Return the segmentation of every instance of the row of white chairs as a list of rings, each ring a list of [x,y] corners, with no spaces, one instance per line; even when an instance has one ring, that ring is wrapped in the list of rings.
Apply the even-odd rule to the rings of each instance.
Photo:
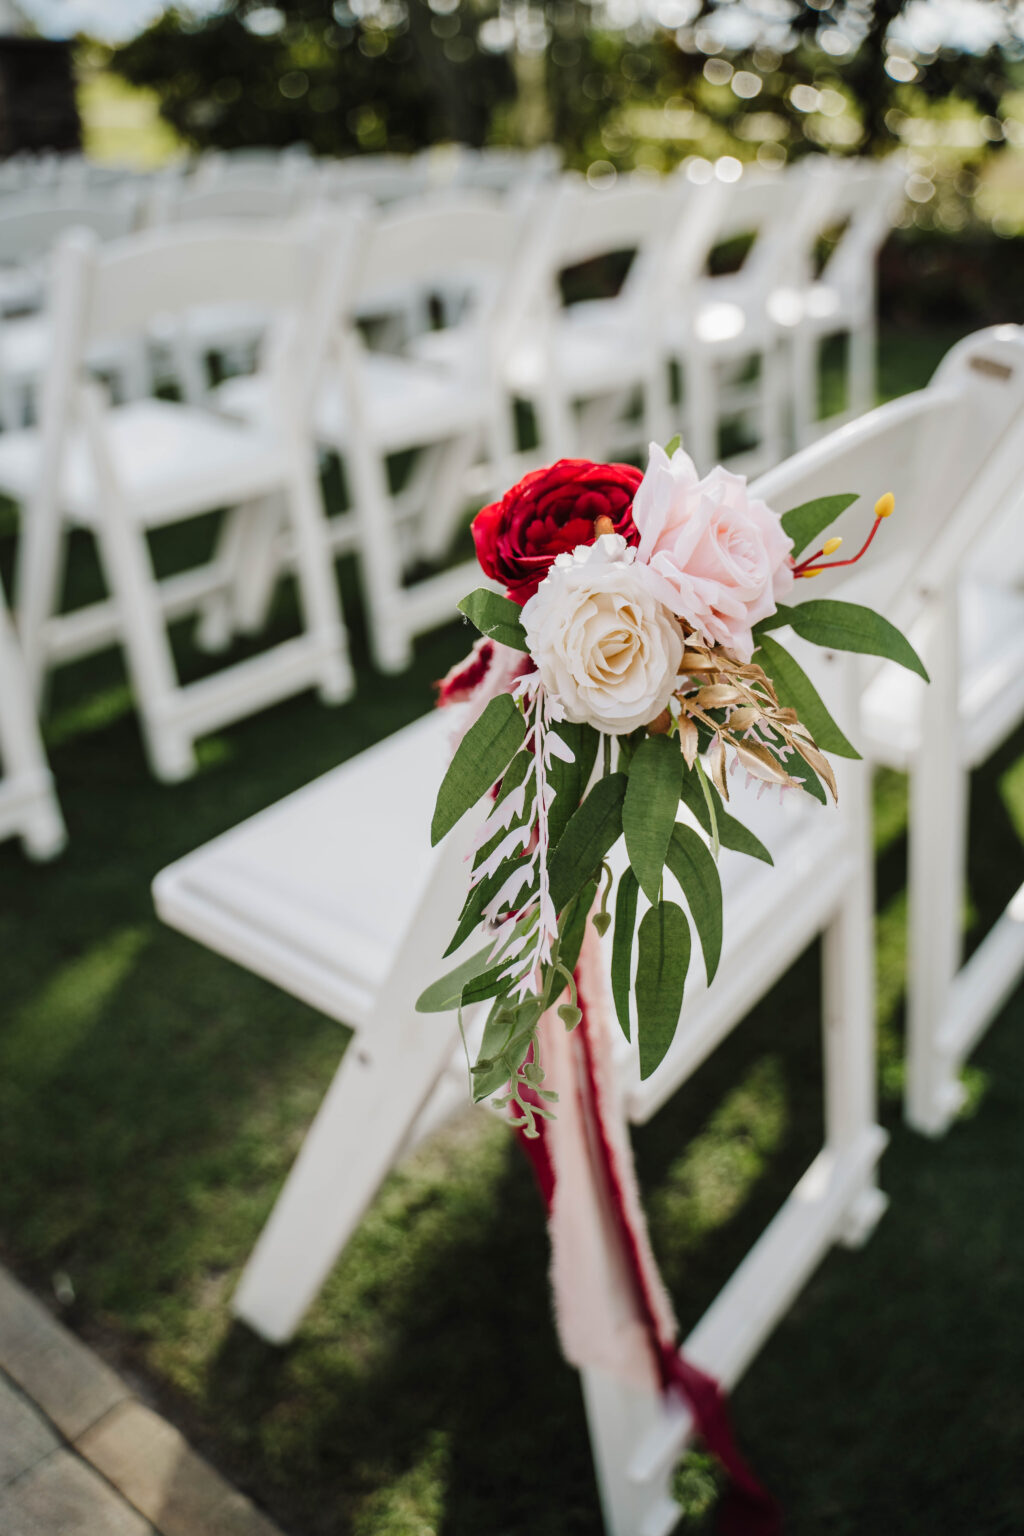
[[[354,187],[384,203],[449,186],[507,191],[524,179],[534,180],[558,173],[563,159],[561,148],[549,143],[529,150],[505,145],[477,149],[461,143],[447,143],[410,154],[387,152],[315,157],[308,145],[295,144],[280,148],[251,146],[230,150],[205,151],[147,172],[130,166],[92,160],[82,154],[25,154],[9,156],[0,165],[0,201],[22,194],[47,194],[58,197],[76,197],[92,191],[129,186],[140,188],[178,182],[198,190],[232,187],[316,186],[329,189]]]
[[[786,306],[802,293],[790,279],[804,261],[803,306],[830,294],[832,326],[870,324],[870,281],[845,253],[878,224],[879,171],[866,169],[854,184],[827,166],[770,181],[755,177],[737,189],[643,180],[597,192],[573,177],[522,201],[463,193],[373,215],[359,208],[270,230],[231,223],[154,230],[103,245],[84,235],[69,237],[55,266],[37,425],[0,433],[0,489],[23,508],[16,596],[19,629],[37,698],[52,666],[118,640],[123,644],[154,770],[170,780],[190,771],[195,737],[292,690],[317,684],[331,698],[350,689],[344,630],[330,569],[332,555],[354,549],[359,558],[375,661],[390,672],[408,665],[415,636],[448,618],[472,571],[463,566],[408,584],[410,563],[442,558],[465,513],[468,473],[478,464],[490,489],[502,488],[523,467],[513,432],[512,397],[530,400],[539,426],[541,459],[667,440],[673,426],[668,365],[682,366],[684,428],[700,462],[718,457],[705,428],[719,413],[708,404],[730,367],[760,348],[758,462],[775,463],[782,452],[776,387]],[[298,576],[305,633],[274,663],[262,657],[186,691],[177,686],[167,636],[169,620],[199,610],[202,642],[211,649],[262,626],[279,575],[289,566]],[[153,577],[146,532],[217,507],[229,508],[211,565],[160,584]],[[67,531],[87,527],[98,540],[112,601],[62,615],[59,586]],[[618,295],[563,308],[558,280],[564,269],[623,248],[636,252]],[[258,369],[211,390],[202,374],[212,340],[254,325],[263,333]],[[177,356],[185,400],[156,399],[122,385],[158,333]],[[315,474],[315,448],[340,456],[349,488],[349,510],[327,520]],[[754,248],[732,277],[697,278],[710,250],[733,230],[754,231]],[[848,215],[847,230],[820,279],[808,273],[814,237],[831,215]],[[401,322],[386,351],[367,345],[364,320],[398,306]],[[389,488],[389,460],[410,450],[419,456],[399,494]],[[120,404],[95,379],[103,370],[121,373]],[[452,322],[430,330],[415,318],[433,311]],[[724,353],[709,345],[716,326]]]
[[[876,410],[799,453],[757,481],[756,492],[781,508],[839,489],[859,489],[868,507],[880,490],[894,491],[898,512],[862,567],[821,578],[814,593],[867,601],[909,630],[931,671],[931,686],[865,657],[821,652],[782,634],[869,762],[840,764],[840,808],[826,811],[799,792],[761,800],[735,785],[733,810],[772,850],[775,868],[723,851],[726,950],[713,989],[691,975],[674,1045],[655,1075],[641,1082],[633,1048],[617,1035],[624,1116],[641,1123],[660,1109],[815,938],[823,940],[823,1145],[797,1186],[685,1342],[692,1360],[731,1388],[832,1243],[862,1243],[886,1207],[876,1171],[886,1140],[875,1105],[873,885],[868,764],[894,762],[911,773],[910,940],[906,1112],[911,1124],[932,1135],[946,1130],[959,1102],[958,1068],[1024,969],[1024,888],[966,966],[960,967],[968,774],[1024,717],[1024,333],[1008,326],[971,337],[948,356],[929,387]],[[424,983],[454,962],[440,959],[464,890],[468,824],[433,851],[427,846],[430,804],[450,751],[450,722],[437,713],[403,730],[162,872],[154,886],[158,912],[168,923],[355,1030],[344,1057],[234,1295],[233,1310],[262,1336],[279,1343],[289,1340],[382,1180],[401,1154],[467,1102],[466,1072],[455,1021],[417,1016],[413,1004]],[[683,1406],[588,1368],[583,1387],[607,1531],[613,1536],[666,1536],[678,1519],[671,1472],[693,1426]]]

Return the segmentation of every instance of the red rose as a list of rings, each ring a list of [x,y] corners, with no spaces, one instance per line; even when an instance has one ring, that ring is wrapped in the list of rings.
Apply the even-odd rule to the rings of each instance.
[[[471,527],[479,561],[486,574],[506,585],[509,597],[522,606],[536,591],[558,554],[593,542],[595,518],[609,516],[616,531],[634,545],[640,542],[630,514],[634,495],[643,478],[640,470],[626,464],[598,464],[583,460],[561,460],[549,467],[529,473],[500,500],[480,510]]]

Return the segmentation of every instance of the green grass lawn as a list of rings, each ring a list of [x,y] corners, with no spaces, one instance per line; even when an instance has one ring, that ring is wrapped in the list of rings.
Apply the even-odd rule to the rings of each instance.
[[[198,776],[172,789],[149,778],[119,659],[108,655],[67,670],[54,687],[48,740],[72,841],[53,867],[30,867],[12,843],[0,848],[0,1245],[7,1260],[295,1536],[588,1536],[601,1530],[577,1378],[560,1360],[550,1316],[544,1219],[526,1165],[501,1125],[471,1112],[391,1176],[290,1349],[274,1350],[231,1322],[227,1299],[341,1053],[343,1030],[158,924],[148,884],[164,864],[424,712],[435,680],[467,645],[458,625],[421,641],[414,670],[398,680],[376,677],[367,661],[351,570],[341,573],[359,666],[359,694],[341,710],[304,696],[207,740]],[[832,1252],[735,1393],[735,1421],[749,1458],[783,1504],[792,1536],[995,1536],[1024,1530],[1024,1328],[1024,995],[1017,993],[971,1063],[969,1111],[945,1141],[932,1145],[902,1129],[899,1114],[905,896],[905,783],[890,773],[877,781],[879,992],[884,1117],[893,1137],[881,1174],[893,1206],[863,1252]],[[818,954],[813,948],[634,1142],[655,1245],[684,1327],[696,1320],[820,1145]],[[1024,832],[1024,732],[977,774],[973,785],[969,923],[973,943],[1020,881]],[[951,337],[886,336],[882,388],[890,395],[924,380]],[[85,591],[94,580],[86,551],[75,547],[71,584]],[[189,676],[206,666],[182,635],[182,665]]]

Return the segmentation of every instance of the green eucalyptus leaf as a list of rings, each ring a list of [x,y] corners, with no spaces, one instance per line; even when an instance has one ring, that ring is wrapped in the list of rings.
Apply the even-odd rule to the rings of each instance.
[[[813,684],[793,657],[776,641],[764,635],[758,638],[758,662],[772,682],[781,705],[794,708],[801,722],[810,731],[818,748],[844,757],[858,759],[860,755],[832,718]]]
[[[481,798],[502,774],[523,742],[526,728],[524,718],[509,694],[502,694],[490,701],[478,720],[469,729],[458,746],[438,793],[431,829],[431,843],[435,846]]]
[[[611,964],[611,982],[614,1005],[619,1024],[628,1041],[631,1032],[630,997],[632,974],[632,960],[639,887],[637,879],[632,869],[627,867],[620,877],[616,896],[615,919]]]
[[[807,601],[795,607],[784,607],[754,628],[757,638],[765,630],[790,625],[797,634],[811,643],[827,648],[877,656],[894,661],[928,681],[927,671],[911,644],[889,621],[865,606],[837,600],[821,599]]]
[[[627,788],[622,813],[622,825],[629,861],[645,894],[652,903],[659,899],[663,868],[674,825],[681,793],[684,764],[678,741],[664,736],[647,736],[639,745],[630,764]]]
[[[567,906],[563,912],[559,924],[558,959],[568,972],[573,972],[577,964],[586,929],[586,923],[596,895],[598,882],[592,879],[586,883],[577,895]]]
[[[708,984],[712,982],[720,960],[723,932],[723,907],[720,874],[710,851],[698,833],[692,828],[681,823],[674,826],[667,858],[668,867],[684,894],[701,944]]]
[[[556,847],[569,821],[581,802],[590,779],[598,748],[599,734],[591,725],[561,722],[551,727],[573,752],[574,760],[571,764],[555,757],[547,778],[555,790],[555,797],[549,812],[549,837],[551,851]]]
[[[783,530],[794,542],[793,555],[795,559],[813,542],[851,505],[859,499],[859,493],[842,493],[820,497],[802,504],[784,514],[781,519]]]
[[[423,1013],[445,1012],[458,1008],[465,985],[486,970],[493,946],[488,945],[425,989],[416,1002],[416,1011]]]
[[[678,1025],[690,955],[689,927],[683,910],[673,902],[660,901],[647,911],[640,923],[635,991],[641,1079],[649,1078],[664,1058],[672,1042]]]
[[[509,599],[486,588],[478,588],[458,603],[458,607],[483,635],[511,648],[526,652],[528,648],[525,632],[521,620],[521,608]]]
[[[614,773],[599,780],[574,813],[549,860],[550,892],[556,911],[561,911],[598,869],[605,856],[622,833],[622,809],[628,781],[624,774]]]

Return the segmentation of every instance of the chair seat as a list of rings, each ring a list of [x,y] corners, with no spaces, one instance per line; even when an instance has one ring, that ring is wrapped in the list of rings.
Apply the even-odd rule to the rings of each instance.
[[[784,330],[792,330],[797,327],[807,328],[825,334],[859,319],[870,317],[871,292],[867,289],[857,303],[857,296],[834,283],[817,280],[800,289],[787,287],[777,289],[768,300],[768,312],[775,324]]]
[[[281,449],[271,437],[225,421],[213,414],[165,401],[147,400],[116,408],[106,414],[107,439],[115,472],[133,514],[149,526],[196,511],[234,504],[264,494],[281,483],[283,469]],[[39,474],[41,439],[36,428],[0,434],[0,491],[24,504],[30,500]],[[86,524],[94,524],[98,514],[98,489],[92,460],[83,431],[77,430],[70,441],[61,486],[62,506],[67,515]]]
[[[165,921],[342,1022],[359,1025],[369,1016],[372,1000],[394,958],[395,947],[425,889],[437,855],[429,846],[429,825],[437,788],[450,758],[453,720],[440,710],[406,728],[163,871],[153,886],[158,912]],[[842,863],[833,857],[846,833],[839,812],[824,809],[800,792],[756,794],[737,774],[730,781],[734,812],[771,848],[775,868],[724,849],[720,861],[725,901],[726,954],[737,976],[759,996],[764,970],[743,964],[745,947],[769,930],[779,893],[807,888],[824,861],[833,863],[839,879]],[[687,994],[694,1006],[705,991],[696,947]],[[634,1094],[638,1119],[647,1091],[662,1092],[658,1076]],[[675,1071],[671,1057],[662,1072]]]
[[[483,422],[486,399],[475,383],[445,368],[388,354],[369,352],[361,358],[358,384],[372,440],[379,449],[389,452],[431,444],[460,434]],[[270,409],[264,380],[254,376],[229,380],[212,393],[212,402],[226,415],[251,423],[265,422]],[[334,380],[329,380],[320,392],[315,408],[315,433],[321,443],[344,450],[350,431],[342,390]]]
[[[651,363],[651,348],[645,341],[633,310],[611,312],[612,300],[573,305],[557,318],[546,336],[529,336],[511,351],[505,369],[506,385],[512,393],[530,399],[538,393],[553,370],[563,390],[583,399],[633,386],[645,379]]]
[[[397,938],[406,930],[435,863],[428,836],[434,800],[451,754],[452,716],[436,710],[161,872],[153,888],[161,918],[342,1022],[362,1025],[391,962]]]
[[[959,623],[963,659],[960,700],[961,744],[967,766],[975,766],[986,759],[1024,712],[1024,593],[989,582],[972,581],[961,583]],[[904,670],[886,666],[864,694],[864,722],[872,757],[885,765],[906,771],[917,746],[919,735],[919,713],[923,700],[924,682]]]

